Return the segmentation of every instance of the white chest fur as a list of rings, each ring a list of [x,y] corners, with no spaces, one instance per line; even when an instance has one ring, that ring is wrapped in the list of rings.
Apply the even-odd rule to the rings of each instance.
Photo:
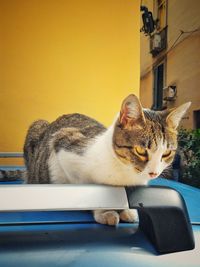
[[[112,145],[113,126],[111,126],[106,132],[96,138],[88,147],[84,155],[81,156],[74,153],[61,150],[58,153],[52,152],[49,162],[50,177],[52,183],[92,183],[103,184],[116,185],[120,186],[127,185],[146,184],[146,179],[143,175],[135,173],[133,166],[122,163],[116,156],[113,150]]]

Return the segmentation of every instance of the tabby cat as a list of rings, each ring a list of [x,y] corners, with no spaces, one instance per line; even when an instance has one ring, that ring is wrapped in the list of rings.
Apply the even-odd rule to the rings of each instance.
[[[86,183],[104,184],[118,186],[144,185],[151,179],[158,177],[172,162],[174,157],[177,146],[177,128],[181,119],[189,107],[191,103],[186,103],[175,109],[162,111],[154,111],[146,109],[142,109],[141,103],[135,95],[129,95],[123,102],[119,113],[111,126],[107,129],[100,123],[95,120],[84,115],[78,114],[63,115],[51,123],[44,120],[35,121],[30,127],[27,134],[24,146],[24,155],[27,172],[27,183],[55,183],[60,184],[71,183],[75,184]],[[96,221],[103,224],[116,225],[120,219],[129,222],[134,221],[136,217],[136,213],[130,210],[118,211],[107,211],[94,211],[94,217]]]

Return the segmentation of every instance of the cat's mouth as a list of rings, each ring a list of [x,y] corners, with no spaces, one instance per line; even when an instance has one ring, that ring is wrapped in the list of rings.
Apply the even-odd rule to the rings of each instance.
[[[151,172],[148,174],[148,178],[151,180],[156,179],[159,175],[159,173],[155,173]]]

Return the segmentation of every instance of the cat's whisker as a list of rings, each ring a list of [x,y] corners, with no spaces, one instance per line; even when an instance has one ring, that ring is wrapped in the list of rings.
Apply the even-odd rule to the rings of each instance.
[[[143,172],[141,171],[143,170],[138,169],[140,168],[135,167],[135,170],[139,173]]]

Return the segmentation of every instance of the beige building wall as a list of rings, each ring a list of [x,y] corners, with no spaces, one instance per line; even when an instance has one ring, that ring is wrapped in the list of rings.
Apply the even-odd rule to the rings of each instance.
[[[148,73],[149,68],[151,68],[152,62],[152,57],[149,51],[149,37],[144,35],[143,31],[140,35],[140,63],[141,75],[144,75],[147,71]],[[142,3],[143,5],[148,7],[150,9],[148,10],[153,10],[153,1],[151,0],[146,0],[142,1]],[[142,28],[142,17],[140,23],[140,24]]]
[[[167,54],[167,67],[166,84],[168,85],[175,84],[177,87],[177,98],[173,103],[169,103],[169,107],[177,106],[184,102],[191,101],[192,103],[191,107],[189,111],[182,121],[182,126],[188,128],[194,128],[193,111],[200,109],[200,55],[199,51],[200,47],[200,30],[195,33],[185,33],[181,36],[173,50]],[[200,29],[200,0],[194,0],[190,1],[186,0],[168,0],[168,47],[170,48],[173,44],[176,39],[180,34],[180,30],[187,32],[193,31],[198,28]]]
[[[198,33],[187,38],[182,42],[168,55],[167,62],[167,85],[176,85],[177,89],[177,97],[175,101],[167,105],[171,107],[177,106],[185,102],[191,101],[192,103],[191,107],[189,111],[182,121],[182,126],[188,128],[194,128],[193,113],[194,110],[200,110],[200,53],[197,53],[200,47],[200,36]]]
[[[200,1],[198,0],[168,0],[167,3],[168,15],[167,19],[168,29],[168,45],[170,48],[176,38],[180,34],[180,30],[189,31],[190,31],[199,27],[200,27]],[[180,41],[186,37],[188,35],[184,35],[182,36],[184,37],[179,40]]]
[[[149,108],[152,106],[153,96],[152,85],[153,87],[152,74],[152,65],[153,61],[152,56],[150,52],[150,42],[149,44],[150,39],[148,35],[147,37],[143,32],[141,32],[140,37],[140,100],[143,106],[144,107]],[[149,10],[153,11],[154,7],[153,8],[154,1],[150,0],[144,0],[143,2],[142,0],[142,5],[146,6]],[[143,23],[141,18],[141,28],[143,24]]]
[[[153,77],[154,76],[149,73],[143,77],[141,81],[140,88],[140,100],[142,104],[143,107],[147,108],[151,108],[153,101],[153,93],[152,91],[153,81],[152,79]]]
[[[154,58],[152,57],[146,56],[149,51],[149,37],[144,36],[141,32],[141,62],[141,69],[140,92],[140,97],[141,101],[145,107],[151,107],[153,102],[153,65],[163,57],[166,61],[165,82],[164,86],[175,85],[177,86],[177,96],[175,101],[167,102],[167,107],[174,107],[188,101],[192,101],[192,105],[189,111],[182,121],[182,126],[186,128],[194,128],[194,124],[193,111],[200,110],[200,55],[199,50],[200,46],[200,18],[199,14],[200,10],[200,0],[195,0],[191,1],[185,0],[167,0],[167,13],[168,39],[167,50],[163,53]],[[154,2],[154,7],[156,1],[146,0],[146,5],[152,12],[152,2]],[[173,48],[174,49],[170,49],[180,34],[180,29],[186,32],[180,37]],[[199,30],[194,33],[189,33],[198,28]]]

